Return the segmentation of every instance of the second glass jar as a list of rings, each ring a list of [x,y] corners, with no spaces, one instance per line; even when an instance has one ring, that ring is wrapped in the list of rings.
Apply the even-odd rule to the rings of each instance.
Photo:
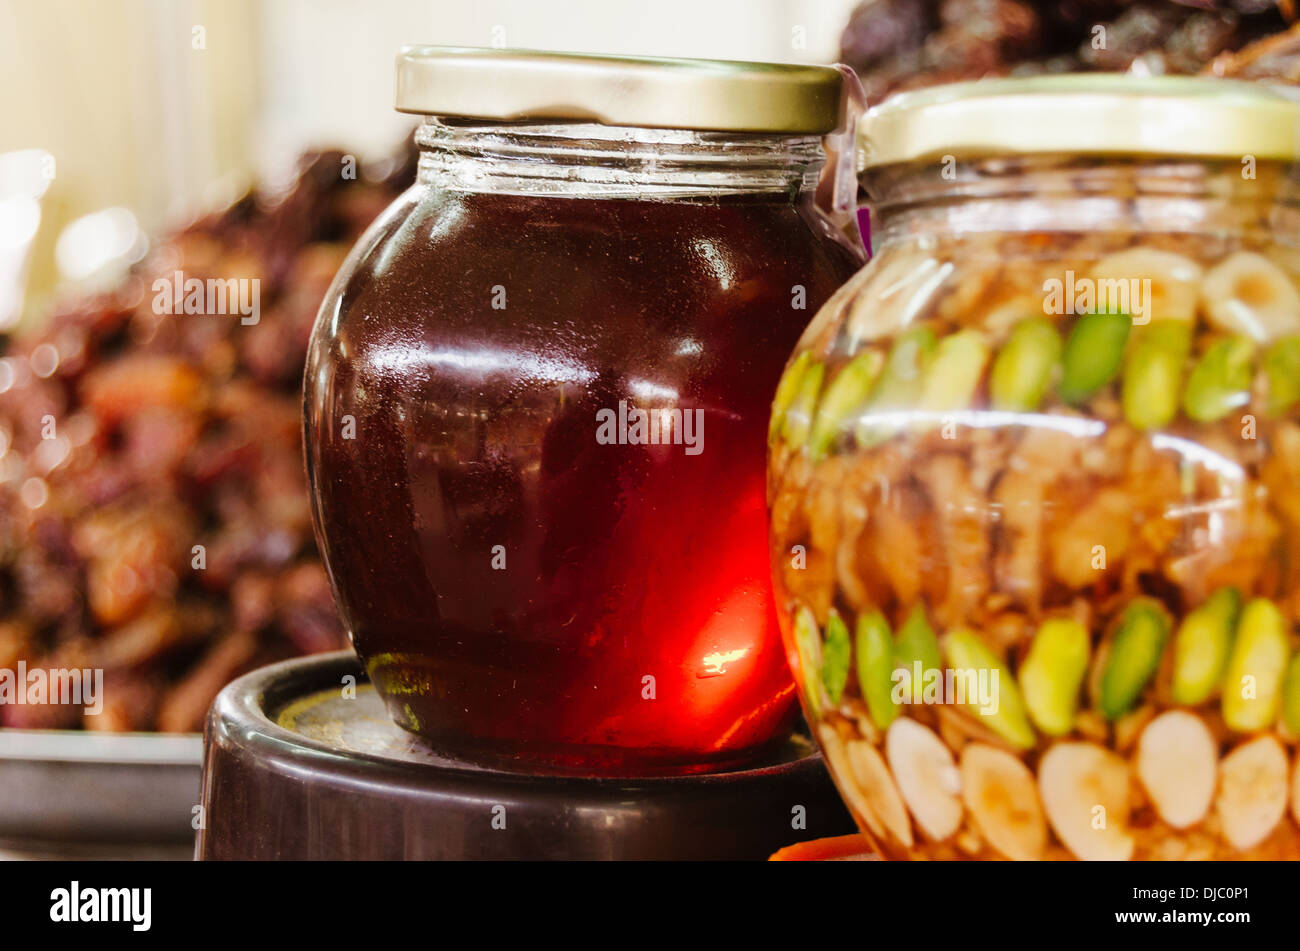
[[[847,804],[883,855],[899,858],[1078,859],[1300,858],[1300,642],[1300,196],[1292,176],[1298,107],[1270,92],[1224,81],[1069,77],[979,83],[898,97],[867,118],[864,183],[872,196],[877,255],[814,319],[784,374],[774,409],[770,487],[772,556],[788,648],[805,707]]]

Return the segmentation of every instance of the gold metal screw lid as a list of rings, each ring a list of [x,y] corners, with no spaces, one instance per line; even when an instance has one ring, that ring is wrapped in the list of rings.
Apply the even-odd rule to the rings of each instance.
[[[529,119],[586,121],[609,125],[715,131],[824,134],[837,128],[843,79],[835,67],[705,60],[628,57],[532,51],[417,46],[404,48],[397,59],[396,110],[409,113],[512,121]]]
[[[1138,77],[1122,74],[1073,74],[1024,78],[976,80],[899,94],[868,110],[858,125],[858,171],[889,164],[939,160],[946,155],[963,158],[1050,153],[1239,159],[1249,155],[1261,160],[1296,159],[1300,125],[1300,103],[1260,83],[1205,77]]]

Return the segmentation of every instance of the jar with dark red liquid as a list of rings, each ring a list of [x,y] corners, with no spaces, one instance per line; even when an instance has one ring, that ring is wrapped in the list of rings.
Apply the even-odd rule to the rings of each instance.
[[[362,238],[322,304],[309,355],[305,388],[306,444],[317,531],[338,604],[359,655],[396,721],[449,755],[497,767],[613,775],[663,774],[723,768],[750,760],[789,727],[795,699],[772,604],[766,546],[764,461],[768,410],[785,359],[810,316],[859,264],[856,250],[813,206],[812,192],[822,165],[821,136],[836,126],[841,76],[832,69],[426,49],[407,50],[399,60],[398,108],[422,114],[419,180]]]

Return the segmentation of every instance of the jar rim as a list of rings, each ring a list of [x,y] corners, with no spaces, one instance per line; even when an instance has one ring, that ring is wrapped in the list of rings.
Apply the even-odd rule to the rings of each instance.
[[[845,76],[832,66],[564,53],[525,50],[408,46],[397,57],[396,110],[405,113],[499,120],[573,120],[607,125],[706,131],[732,131],[825,134],[838,128]]]
[[[1069,74],[1023,78],[989,78],[901,93],[868,110],[859,122],[857,136],[857,171],[893,164],[966,158],[1055,153],[1219,159],[1295,160],[1300,149],[1300,100],[1277,89],[1251,82],[1213,77],[1140,77],[1127,74]]]

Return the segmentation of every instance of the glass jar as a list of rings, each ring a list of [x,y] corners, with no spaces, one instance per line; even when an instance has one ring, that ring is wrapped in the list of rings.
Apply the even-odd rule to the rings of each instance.
[[[323,303],[309,353],[305,392],[307,454],[318,538],[353,645],[396,721],[453,757],[509,768],[626,775],[693,771],[746,761],[787,728],[796,707],[770,594],[764,499],[766,412],[786,355],[813,312],[859,265],[862,255],[810,201],[822,162],[820,135],[835,127],[841,77],[834,69],[629,60],[505,52],[416,49],[399,59],[399,109],[429,114],[418,130],[419,180],[360,241]],[[690,120],[701,128],[660,127]]]
[[[814,317],[786,369],[775,401],[769,464],[770,544],[784,636],[803,702],[844,799],[880,853],[890,858],[1057,859],[1300,858],[1300,657],[1295,627],[1300,608],[1300,218],[1293,175],[1298,106],[1268,90],[1220,80],[1069,77],[970,83],[899,96],[870,112],[861,125],[863,182],[872,200],[875,258]]]

